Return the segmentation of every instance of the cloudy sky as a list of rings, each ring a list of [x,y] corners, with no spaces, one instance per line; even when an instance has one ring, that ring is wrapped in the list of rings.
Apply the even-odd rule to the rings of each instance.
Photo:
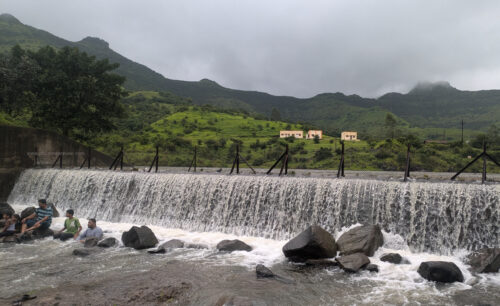
[[[50,32],[67,40],[78,41],[87,36],[96,36],[108,41],[112,49],[133,60],[144,64],[168,78],[186,80],[211,79],[226,87],[267,92],[274,94],[307,97],[324,92],[341,92],[373,97],[389,91],[405,92],[420,81],[448,81],[457,88],[471,90],[500,88],[500,1],[436,0],[344,0],[340,1],[292,0],[184,0],[180,1],[154,0],[72,0],[0,0],[0,13],[11,13],[24,23]]]

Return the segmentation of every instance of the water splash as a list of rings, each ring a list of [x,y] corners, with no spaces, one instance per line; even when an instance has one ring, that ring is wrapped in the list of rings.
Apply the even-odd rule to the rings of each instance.
[[[133,172],[87,171],[45,169],[41,170],[30,169],[22,173],[9,198],[10,203],[24,205],[36,202],[38,198],[44,197],[61,209],[74,208],[79,216],[117,222],[148,224],[194,231],[216,231],[240,235],[247,235],[278,239],[287,239],[311,224],[318,224],[333,233],[353,224],[380,224],[385,231],[401,235],[413,250],[445,253],[455,249],[473,249],[485,246],[499,246],[500,186],[452,183],[391,182],[356,179],[292,178],[191,174],[153,174]]]

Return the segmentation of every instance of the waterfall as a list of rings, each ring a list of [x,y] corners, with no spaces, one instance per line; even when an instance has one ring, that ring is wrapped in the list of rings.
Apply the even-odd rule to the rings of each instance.
[[[498,247],[500,234],[499,222],[500,214],[500,184],[487,185],[454,183],[380,181],[376,180],[278,177],[195,174],[159,174],[82,170],[29,169],[22,173],[9,197],[10,204],[35,205],[38,198],[46,198],[61,211],[71,208],[75,209],[77,217],[94,217],[98,220],[147,224],[198,231],[215,231],[280,239],[288,239],[311,224],[318,224],[333,233],[344,227],[357,223],[368,224],[380,224],[384,230],[401,235],[413,249],[445,252],[459,248],[472,249],[485,246]]]

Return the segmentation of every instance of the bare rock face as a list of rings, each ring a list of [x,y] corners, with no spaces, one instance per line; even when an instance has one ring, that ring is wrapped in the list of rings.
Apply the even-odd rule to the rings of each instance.
[[[463,282],[464,280],[462,273],[458,267],[454,263],[450,262],[438,261],[430,261],[428,262],[422,262],[417,271],[422,277],[428,280],[433,281],[446,283],[459,282]]]
[[[372,256],[379,247],[383,245],[383,235],[379,226],[377,225],[365,225],[356,227],[343,234],[338,240],[337,243],[341,255],[347,255],[357,253],[362,253],[368,256]]]
[[[471,267],[473,272],[478,273],[494,273],[499,272],[500,266],[500,248],[484,248],[473,252],[467,256],[467,262]]]
[[[217,244],[216,248],[220,251],[228,252],[239,251],[245,251],[249,252],[252,251],[252,247],[241,241],[236,239],[237,240],[223,240]]]
[[[158,240],[154,234],[151,229],[146,226],[137,227],[133,226],[130,230],[123,233],[122,236],[122,241],[124,245],[128,247],[132,247],[135,249],[141,249],[152,248],[158,244]]]
[[[337,262],[338,262],[340,267],[346,271],[349,272],[353,273],[358,271],[368,265],[370,262],[369,258],[364,254],[362,253],[354,253],[356,254],[352,254],[343,256],[336,258]]]
[[[297,262],[303,262],[309,259],[332,258],[336,256],[337,250],[337,245],[332,235],[328,232],[319,226],[314,225],[309,227],[284,245],[282,250],[284,254],[289,260]]]

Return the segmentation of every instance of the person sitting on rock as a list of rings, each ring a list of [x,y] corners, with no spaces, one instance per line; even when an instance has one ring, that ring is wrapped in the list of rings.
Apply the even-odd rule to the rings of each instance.
[[[88,229],[87,229],[77,238],[80,242],[84,243],[86,239],[95,237],[96,238],[100,240],[103,236],[103,232],[102,229],[96,226],[96,219],[92,218],[88,220]]]
[[[54,239],[59,239],[63,241],[73,238],[76,239],[79,235],[82,228],[78,218],[74,217],[74,210],[69,208],[66,212],[66,216],[67,218],[64,223],[64,228],[54,234]]]
[[[13,236],[16,232],[16,226],[20,219],[19,215],[8,212],[3,214],[3,218],[6,220],[5,225],[1,232],[0,233],[0,237]]]
[[[52,220],[53,212],[52,208],[48,206],[45,199],[40,199],[38,202],[39,206],[34,213],[26,217],[21,220],[22,226],[21,230],[21,234],[22,234],[28,231],[32,231],[36,229],[45,230],[49,228],[51,224]]]

